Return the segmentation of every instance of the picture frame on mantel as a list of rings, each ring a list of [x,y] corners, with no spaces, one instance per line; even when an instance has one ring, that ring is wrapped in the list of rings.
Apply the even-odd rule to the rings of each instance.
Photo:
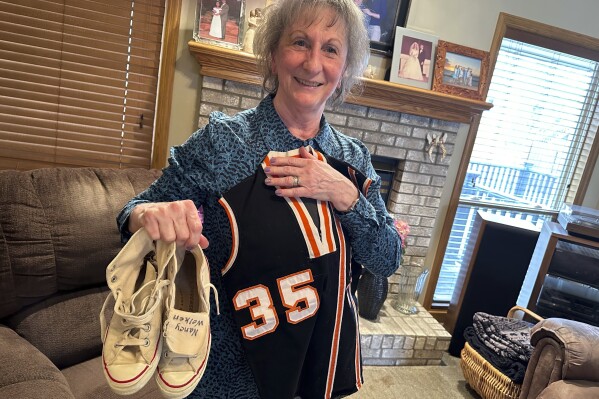
[[[197,0],[196,7],[196,12],[193,35],[194,40],[214,45],[238,50],[242,50],[245,24],[245,4],[246,0]]]
[[[364,14],[365,20],[365,24],[370,40],[370,48],[372,53],[390,56],[392,52],[395,36],[396,26],[405,27],[407,20],[411,0],[354,0]]]
[[[262,20],[264,9],[277,0],[245,0],[245,6],[244,31],[243,44],[241,49],[245,52],[253,54],[253,41],[257,27],[262,23]]]
[[[440,40],[438,44],[433,83],[433,91],[476,100],[484,101],[483,95],[484,89],[488,83],[489,65],[489,52]]]
[[[396,32],[391,67],[389,75],[389,81],[425,89],[431,89],[433,77],[433,69],[438,37],[433,35],[405,28],[397,27]]]

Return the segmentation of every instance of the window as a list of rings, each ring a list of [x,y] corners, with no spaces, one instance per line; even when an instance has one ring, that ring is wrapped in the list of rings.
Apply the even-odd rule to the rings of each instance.
[[[0,3],[0,168],[26,169],[47,166],[150,167],[152,153],[154,120],[164,16],[164,0],[108,0],[104,1],[76,0],[51,1],[24,0]]]
[[[599,67],[596,54],[576,51],[576,46],[569,46],[575,51],[569,52],[567,46],[519,32],[508,30],[501,40],[487,97],[494,107],[483,114],[470,157],[457,207],[432,300],[436,304],[448,303],[451,299],[475,215],[478,210],[501,214],[511,218],[524,219],[539,227],[544,221],[555,216],[564,202],[573,202],[581,186],[582,172],[588,160],[599,119],[598,98]]]

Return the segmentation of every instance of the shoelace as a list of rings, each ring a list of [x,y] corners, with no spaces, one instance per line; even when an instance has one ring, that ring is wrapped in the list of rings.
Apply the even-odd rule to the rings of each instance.
[[[215,297],[215,301],[217,310],[217,315],[220,315],[219,302],[218,293],[215,286],[211,283],[208,284],[208,285],[212,291]],[[205,298],[202,294],[201,299],[205,307],[205,308],[209,308],[209,298]]]
[[[116,352],[113,357],[113,362],[117,358],[119,353],[127,346],[148,346],[150,343],[147,338],[140,338],[139,335],[142,330],[148,332],[151,328],[150,323],[154,313],[159,306],[161,306],[163,294],[163,290],[170,282],[166,280],[157,281],[153,280],[143,285],[141,288],[134,293],[129,301],[125,301],[121,300],[122,293],[120,289],[116,292],[115,302],[120,304],[115,310],[113,317],[121,317],[128,328],[124,329],[122,338],[115,345]],[[148,286],[155,285],[150,294],[142,300],[138,314],[136,315],[135,299]],[[109,294],[102,307],[100,318],[101,325],[102,341],[104,342],[106,334],[105,308],[110,298]],[[149,363],[151,359],[144,359]]]

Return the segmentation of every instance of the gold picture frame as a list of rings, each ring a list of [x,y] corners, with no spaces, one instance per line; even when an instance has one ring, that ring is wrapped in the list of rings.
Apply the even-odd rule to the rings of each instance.
[[[472,48],[440,40],[437,42],[437,49],[432,90],[439,92],[476,100],[484,101],[483,94],[485,92],[484,88],[488,85],[489,61],[489,52]]]

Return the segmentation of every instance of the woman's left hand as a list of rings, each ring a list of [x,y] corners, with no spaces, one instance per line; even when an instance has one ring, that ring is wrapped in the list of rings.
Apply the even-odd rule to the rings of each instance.
[[[359,196],[358,190],[352,182],[325,162],[320,161],[304,147],[299,147],[300,158],[290,157],[276,157],[271,159],[271,165],[265,169],[267,176],[265,184],[269,186],[277,186],[276,194],[283,197],[304,197],[331,202],[338,211],[347,211]]]

